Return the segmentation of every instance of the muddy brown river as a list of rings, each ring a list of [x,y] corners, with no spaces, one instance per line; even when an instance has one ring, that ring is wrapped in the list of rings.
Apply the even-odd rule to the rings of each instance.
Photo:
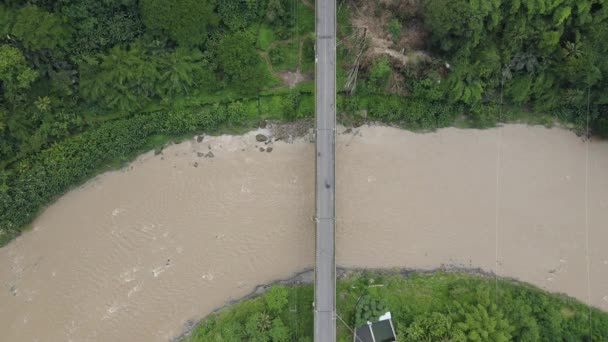
[[[199,319],[229,300],[244,296],[258,285],[285,278],[314,264],[313,184],[314,180],[314,145],[304,139],[293,143],[276,142],[267,146],[256,142],[254,132],[243,136],[206,137],[201,143],[194,139],[166,148],[162,154],[146,153],[123,170],[105,173],[60,198],[33,223],[33,229],[0,250],[0,333],[4,341],[168,341],[181,333],[187,321]],[[420,134],[384,127],[364,127],[339,135],[337,147],[337,263],[344,267],[398,267],[432,269],[447,265],[475,267],[535,284],[550,291],[563,292],[608,311],[608,181],[608,142],[590,142],[587,156],[585,143],[569,131],[509,124],[501,129],[481,130],[444,129],[434,133]],[[272,152],[260,152],[259,147],[273,146]]]

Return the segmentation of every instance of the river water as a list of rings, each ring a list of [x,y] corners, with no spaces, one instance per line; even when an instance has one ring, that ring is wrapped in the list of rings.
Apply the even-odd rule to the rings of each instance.
[[[241,136],[205,137],[200,143],[195,139],[167,147],[162,154],[146,153],[124,169],[100,175],[56,201],[34,222],[33,229],[0,250],[0,333],[5,341],[166,341],[180,334],[189,321],[197,320],[228,301],[244,296],[258,285],[285,278],[314,264],[314,144],[302,139],[293,143],[275,142],[269,145],[256,142],[254,132]],[[337,136],[337,263],[344,267],[399,267],[431,269],[447,265],[478,268],[522,280],[552,291],[563,292],[608,311],[608,201],[608,142],[590,142],[587,165],[586,143],[569,131],[509,124],[501,129],[479,130],[442,129],[435,133],[419,134],[386,127],[362,127]],[[272,146],[272,153],[259,150]]]

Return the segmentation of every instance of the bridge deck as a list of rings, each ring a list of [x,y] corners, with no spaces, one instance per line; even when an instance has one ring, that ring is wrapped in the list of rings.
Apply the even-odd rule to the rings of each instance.
[[[315,72],[316,130],[316,246],[314,342],[336,342],[335,312],[335,161],[336,90],[335,68],[336,58],[336,0],[316,0],[316,67]]]

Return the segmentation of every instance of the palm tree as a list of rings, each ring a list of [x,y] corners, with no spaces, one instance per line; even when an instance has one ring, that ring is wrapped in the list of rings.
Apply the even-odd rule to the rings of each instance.
[[[99,55],[95,58],[87,58],[81,67],[81,90],[84,96],[109,108],[129,112],[142,108],[150,98],[156,95],[155,87],[158,77],[157,65],[150,58],[143,53],[139,45],[133,44],[127,48],[118,46],[113,48],[106,55]]]
[[[510,62],[509,67],[515,71],[521,71],[525,69],[528,73],[534,72],[539,63],[537,57],[533,54],[528,52],[519,53],[512,58]]]
[[[565,44],[564,48],[562,50],[566,58],[578,58],[583,56],[582,44],[579,42],[574,42],[566,41]]]
[[[203,55],[200,51],[195,49],[191,50],[183,48],[179,48],[170,53],[164,58],[162,58],[161,63],[160,81],[161,93],[171,96],[178,94],[187,94],[192,87],[196,85],[196,77],[202,70],[204,66]]]

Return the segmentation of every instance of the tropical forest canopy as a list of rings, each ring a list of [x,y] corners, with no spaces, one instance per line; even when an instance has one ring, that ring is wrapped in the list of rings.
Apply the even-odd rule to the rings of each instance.
[[[446,84],[446,99],[451,102],[460,101],[472,107],[490,101],[498,102],[501,91],[504,95],[504,100],[514,105],[527,105],[538,111],[556,111],[567,112],[576,121],[586,116],[588,100],[590,105],[592,119],[606,130],[608,117],[608,77],[608,61],[605,57],[608,52],[608,2],[601,0],[491,0],[478,1],[458,0],[433,0],[424,2],[425,23],[430,33],[430,43],[436,53],[444,57],[451,65]]]

